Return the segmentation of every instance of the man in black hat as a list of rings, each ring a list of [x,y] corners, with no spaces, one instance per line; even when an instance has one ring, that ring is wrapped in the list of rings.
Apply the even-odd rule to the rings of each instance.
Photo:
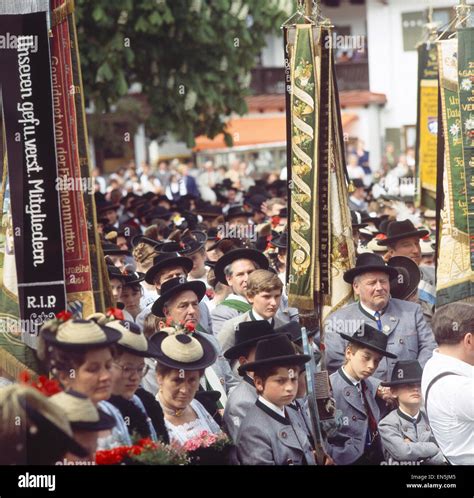
[[[392,374],[391,381],[382,383],[384,387],[389,387],[393,395],[398,400],[398,409],[391,412],[379,422],[379,430],[384,449],[385,459],[389,464],[397,464],[401,463],[414,465],[422,463],[432,465],[444,465],[446,461],[442,454],[433,437],[427,416],[422,408],[421,381],[423,371],[418,361],[414,360],[397,361]]]
[[[212,327],[214,334],[218,335],[224,323],[229,320],[243,313],[250,311],[251,306],[246,297],[246,293],[248,277],[251,273],[257,269],[268,269],[269,262],[265,255],[258,251],[253,249],[236,249],[230,251],[222,256],[217,262],[214,269],[216,279],[223,284],[228,286],[232,289],[232,293],[212,311]]]
[[[257,344],[261,340],[275,337],[275,332],[271,325],[265,320],[256,320],[258,321],[245,322],[239,323],[235,335],[235,345],[224,352],[224,357],[230,361],[237,361],[240,367],[249,362],[254,361]],[[253,379],[253,373],[249,371],[243,373],[243,377],[239,384],[233,389],[229,395],[224,414],[224,422],[228,433],[235,442],[239,428],[248,411],[255,403],[258,397]]]
[[[172,252],[164,252],[154,257],[153,264],[145,274],[145,280],[148,284],[155,285],[156,293],[156,298],[158,298],[161,292],[161,286],[168,280],[175,278],[180,278],[185,281],[189,273],[193,267],[193,261],[189,258],[175,251],[180,248],[178,243],[175,247],[167,246],[171,249],[176,249]],[[208,333],[212,333],[212,327],[209,310],[204,302],[199,302],[201,328]],[[142,331],[146,317],[152,312],[153,303],[149,303],[136,318],[135,321]]]
[[[328,369],[333,372],[343,364],[346,343],[340,333],[351,335],[364,323],[370,324],[388,338],[388,351],[395,354],[400,360],[418,360],[422,366],[427,362],[436,346],[432,331],[424,319],[422,309],[418,304],[390,297],[390,279],[398,277],[398,271],[394,268],[387,266],[380,256],[369,253],[358,255],[355,268],[345,272],[344,277],[345,281],[352,284],[354,292],[359,301],[345,306],[331,314],[325,322],[325,341]],[[395,362],[383,358],[373,376],[380,381],[389,380]],[[378,392],[379,396],[392,399],[387,389],[381,388]]]
[[[420,239],[426,237],[430,232],[425,229],[417,230],[410,220],[393,221],[387,225],[387,238],[382,241],[388,248],[386,259],[396,256],[403,256],[411,258],[419,267],[421,272],[421,279],[418,288],[418,302],[423,307],[424,312],[432,316],[434,312],[434,307],[436,302],[435,272],[433,267],[422,265],[422,254],[420,244]]]

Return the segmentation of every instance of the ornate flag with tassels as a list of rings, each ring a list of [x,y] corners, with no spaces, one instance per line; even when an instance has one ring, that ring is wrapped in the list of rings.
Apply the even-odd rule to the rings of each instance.
[[[469,106],[473,107],[469,100],[474,97],[474,70],[470,69],[474,63],[472,47],[474,43],[474,28],[458,30],[458,38],[438,42],[438,49],[440,92],[440,108],[439,112],[442,116],[442,132],[438,156],[438,169],[442,184],[438,186],[437,195],[440,212],[440,228],[438,238],[437,281],[437,307],[456,301],[467,301],[474,302],[474,272],[472,266],[472,235],[469,222],[474,205],[472,171],[472,154],[473,137],[469,135],[469,121],[474,115]]]
[[[295,39],[291,57],[291,162],[288,169],[291,170],[290,183],[291,205],[289,230],[290,234],[289,255],[289,304],[302,310],[311,311],[318,310],[321,320],[330,312],[347,303],[351,297],[351,287],[343,281],[343,272],[355,265],[355,249],[351,234],[351,226],[343,149],[343,139],[331,44],[332,38],[330,25],[316,26],[309,24],[298,24],[295,28]]]
[[[97,220],[87,141],[87,132],[81,71],[74,14],[74,0],[53,0],[51,49],[52,55],[53,81],[58,157],[60,172],[65,180],[75,180],[82,188],[74,191],[68,190],[61,193],[63,221],[63,235],[65,247],[65,267],[68,304],[68,308],[78,316],[87,316],[95,311],[102,311],[114,304],[112,297],[102,250],[97,228]],[[73,236],[77,243],[67,246]],[[66,209],[72,205],[74,209]]]

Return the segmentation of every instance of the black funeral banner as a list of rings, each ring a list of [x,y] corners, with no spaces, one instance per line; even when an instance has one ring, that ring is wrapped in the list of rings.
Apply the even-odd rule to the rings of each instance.
[[[4,41],[0,49],[0,83],[8,159],[13,224],[20,311],[25,342],[35,347],[38,327],[56,313],[66,308],[63,255],[58,191],[56,187],[57,169],[55,145],[47,16],[45,12],[17,15],[0,15],[0,40]]]

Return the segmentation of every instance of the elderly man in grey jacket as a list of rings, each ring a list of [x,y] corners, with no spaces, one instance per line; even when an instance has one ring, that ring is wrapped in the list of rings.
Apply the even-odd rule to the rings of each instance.
[[[374,254],[366,253],[358,256],[355,268],[345,272],[343,280],[352,284],[355,295],[359,297],[359,302],[349,304],[331,314],[326,320],[324,341],[326,348],[328,370],[332,373],[342,365],[344,360],[344,353],[347,343],[340,334],[352,335],[364,322],[377,329],[388,338],[387,350],[397,356],[398,360],[418,360],[422,367],[431,357],[436,345],[432,331],[424,319],[421,307],[415,303],[390,298],[390,278],[398,278],[398,271],[394,268],[387,266],[381,257]],[[380,381],[389,381],[395,360],[388,358],[383,358],[373,376]],[[379,387],[377,393],[379,397],[388,401],[392,399],[388,388]]]

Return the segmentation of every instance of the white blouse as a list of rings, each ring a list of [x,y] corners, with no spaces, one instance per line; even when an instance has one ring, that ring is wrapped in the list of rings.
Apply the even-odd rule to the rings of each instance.
[[[189,440],[198,436],[204,431],[216,434],[222,433],[218,425],[200,402],[195,399],[193,399],[190,405],[198,417],[190,422],[179,425],[172,425],[165,417],[165,425],[169,435],[170,442],[176,442],[183,445]]]

